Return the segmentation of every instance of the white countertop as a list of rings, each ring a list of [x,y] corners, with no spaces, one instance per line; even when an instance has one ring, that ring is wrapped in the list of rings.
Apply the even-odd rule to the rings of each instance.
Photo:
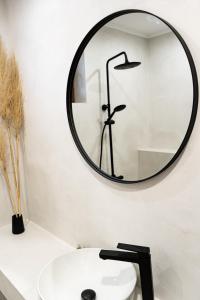
[[[11,224],[0,228],[0,289],[8,300],[39,300],[36,287],[38,277],[42,269],[48,262],[56,257],[74,249],[74,248],[67,244],[39,226],[32,222],[29,222],[24,233],[20,235],[13,235],[11,232]]]

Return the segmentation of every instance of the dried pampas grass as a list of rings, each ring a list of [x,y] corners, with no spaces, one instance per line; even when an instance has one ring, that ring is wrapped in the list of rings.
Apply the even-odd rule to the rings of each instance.
[[[0,38],[0,85],[1,85],[5,71],[6,66],[7,56],[1,40]]]
[[[0,111],[0,114],[3,120],[6,122],[7,126],[14,130],[14,134],[16,135],[20,134],[21,129],[22,129],[24,124],[23,103],[21,83],[19,75],[19,72],[15,57],[13,55],[12,57],[7,59],[6,64],[6,68],[4,72],[4,82],[2,88],[2,103]]]
[[[16,198],[16,206],[15,208],[17,215],[21,215],[21,201],[20,178],[20,136],[24,126],[23,98],[22,94],[22,90],[19,72],[17,63],[14,55],[8,58],[1,42],[0,43],[0,116],[4,123],[7,132],[7,136],[9,147],[9,151],[12,170],[13,176],[13,181],[15,186]],[[3,150],[2,152],[2,159],[3,157]]]
[[[13,56],[7,60],[7,66],[6,68],[4,77],[5,81],[3,95],[5,104],[2,111],[2,117],[7,123],[14,131],[15,134],[18,135],[23,127],[24,119],[23,108],[22,95],[21,80],[20,82],[19,72],[15,57]]]
[[[5,133],[1,128],[0,131],[0,168],[5,170],[7,169],[7,165],[6,150],[6,140]]]

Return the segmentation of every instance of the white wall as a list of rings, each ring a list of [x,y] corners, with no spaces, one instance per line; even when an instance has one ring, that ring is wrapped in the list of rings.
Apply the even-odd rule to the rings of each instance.
[[[67,122],[65,107],[65,92],[68,71],[74,54],[80,42],[91,27],[103,17],[117,10],[129,8],[139,8],[153,12],[168,20],[183,35],[191,50],[195,60],[198,71],[200,71],[200,48],[199,31],[200,23],[199,16],[200,4],[198,0],[171,0],[109,0],[88,0],[82,1],[46,0],[42,1],[36,0],[8,0],[10,29],[23,76],[26,100],[25,104],[26,120],[26,156],[30,207],[32,220],[43,226],[60,237],[75,245],[108,247],[116,245],[118,241],[131,243],[151,245],[153,263],[154,281],[156,294],[162,300],[199,300],[199,290],[200,262],[199,256],[200,248],[200,221],[199,217],[200,203],[199,191],[200,177],[200,160],[199,117],[187,148],[175,168],[153,180],[142,184],[131,186],[117,185],[101,178],[90,169],[81,157],[73,142]]]
[[[169,33],[150,39],[149,40],[150,66],[150,75],[154,77],[151,81],[151,89],[152,93],[151,97],[151,113],[152,117],[149,143],[149,147],[153,147],[161,149],[170,149],[176,151],[179,147],[187,130],[191,115],[192,107],[193,91],[192,78],[189,64],[184,50],[181,44],[177,38],[173,33]]]

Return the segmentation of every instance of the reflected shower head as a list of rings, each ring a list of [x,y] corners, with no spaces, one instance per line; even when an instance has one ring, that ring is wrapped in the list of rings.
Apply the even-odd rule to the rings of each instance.
[[[140,62],[130,62],[127,60],[124,62],[126,63],[120,64],[114,67],[114,69],[119,70],[123,70],[133,68],[138,66],[142,63]]]
[[[123,105],[119,105],[114,108],[114,112],[118,112],[125,109],[126,107],[126,105],[122,104]]]

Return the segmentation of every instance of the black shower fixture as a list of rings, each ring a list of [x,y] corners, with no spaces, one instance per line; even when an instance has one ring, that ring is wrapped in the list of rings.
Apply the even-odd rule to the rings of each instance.
[[[102,157],[103,143],[104,130],[105,132],[106,125],[108,125],[109,129],[109,137],[110,151],[111,171],[111,176],[116,177],[123,180],[123,176],[121,175],[117,177],[115,174],[114,169],[113,147],[112,136],[112,125],[116,123],[112,119],[112,118],[115,113],[125,109],[126,105],[119,105],[115,107],[112,113],[111,114],[110,99],[110,94],[109,73],[109,62],[122,55],[125,57],[125,62],[121,64],[115,66],[114,69],[119,70],[124,70],[132,68],[139,66],[142,62],[134,61],[130,62],[125,51],[124,51],[108,59],[106,63],[106,69],[107,89],[107,104],[103,104],[102,106],[102,110],[105,111],[107,110],[108,114],[108,117],[104,124],[103,130],[102,131],[101,140],[100,161],[99,166],[101,170]]]
[[[124,70],[136,67],[140,65],[142,63],[140,62],[130,62],[127,60],[124,62],[126,63],[120,64],[114,67],[114,69],[119,70]]]

